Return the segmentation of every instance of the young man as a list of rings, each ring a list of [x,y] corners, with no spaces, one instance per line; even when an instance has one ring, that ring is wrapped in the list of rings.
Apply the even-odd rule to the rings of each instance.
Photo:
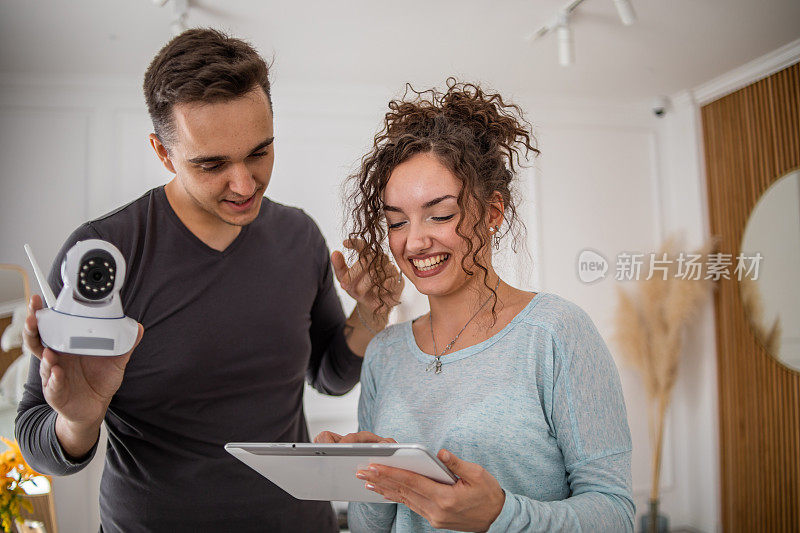
[[[95,453],[101,424],[105,420],[109,436],[100,496],[101,532],[296,531],[333,531],[337,529],[330,503],[296,500],[226,453],[222,447],[229,441],[309,441],[302,405],[304,378],[323,393],[344,394],[357,382],[365,346],[386,320],[372,314],[379,304],[359,264],[348,268],[341,253],[335,252],[331,262],[321,233],[306,213],[263,198],[274,164],[274,135],[267,65],[250,45],[212,30],[190,30],[171,40],[154,59],[145,75],[144,90],[155,133],[149,137],[156,154],[175,178],[116,211],[79,227],[67,240],[52,267],[48,281],[57,295],[61,288],[60,265],[66,252],[79,240],[99,237],[117,245],[129,269],[121,295],[126,313],[140,321],[139,345],[126,355],[107,358],[61,354],[42,348],[34,312],[42,306],[38,297],[31,303],[24,340],[35,356],[16,422],[17,438],[31,465],[41,472],[64,476],[82,469]],[[334,272],[345,290],[359,302],[353,316],[346,320],[332,282]],[[403,285],[396,280],[391,288],[397,296]]]

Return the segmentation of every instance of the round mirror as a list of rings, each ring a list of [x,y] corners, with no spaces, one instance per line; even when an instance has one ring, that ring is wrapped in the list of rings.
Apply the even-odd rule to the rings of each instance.
[[[749,275],[739,276],[740,291],[744,307],[754,334],[771,355],[784,365],[796,371],[800,371],[800,285],[797,281],[797,275],[800,270],[800,170],[794,170],[774,182],[761,197],[750,215],[741,244],[740,257],[753,258],[748,264],[758,263],[755,270],[751,269]]]

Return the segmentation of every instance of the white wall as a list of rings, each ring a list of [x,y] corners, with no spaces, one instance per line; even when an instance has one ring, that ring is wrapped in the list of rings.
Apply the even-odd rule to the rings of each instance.
[[[663,494],[663,508],[674,523],[691,525],[703,531],[719,531],[721,527],[719,505],[720,485],[718,435],[716,350],[713,302],[708,298],[686,340],[679,375],[674,389],[671,416],[674,476],[676,480],[684,480]],[[701,125],[698,106],[691,92],[686,91],[672,98],[672,107],[659,122],[657,136],[660,155],[659,168],[664,230],[666,234],[683,234],[687,251],[697,250],[709,237],[707,199],[703,162]]]
[[[533,262],[532,276],[515,257],[505,261],[508,277],[525,288],[559,293],[586,308],[615,353],[611,325],[616,303],[612,278],[589,286],[579,282],[574,266],[578,251],[588,247],[602,252],[612,263],[618,251],[655,251],[666,229],[685,227],[693,237],[703,236],[703,201],[695,164],[674,162],[667,154],[695,149],[685,134],[697,125],[691,112],[658,123],[644,106],[610,106],[584,101],[541,101],[525,95],[515,95],[535,125],[543,154],[523,176],[524,210]],[[76,225],[130,200],[168,178],[151,153],[146,137],[150,127],[139,92],[139,80],[10,80],[0,88],[0,128],[4,137],[0,154],[0,261],[25,264],[21,243],[31,241],[42,263],[49,264],[62,241]],[[277,82],[274,88],[276,132],[276,166],[268,193],[279,201],[303,207],[318,221],[332,249],[342,240],[339,185],[371,141],[390,95],[380,88],[289,86]],[[702,336],[691,341],[693,353],[682,370],[669,416],[663,479],[664,508],[675,526],[688,525],[710,532],[717,528],[715,385],[713,346]],[[101,465],[99,458],[85,472],[55,481],[56,501],[62,531],[95,531],[98,520],[97,495]],[[633,478],[636,502],[640,513],[645,510],[649,481],[649,449],[643,391],[635,374],[618,359],[634,442]],[[354,430],[358,390],[342,398],[327,399],[310,392],[305,405],[312,433],[322,429]],[[425,298],[410,296],[412,314],[425,312]]]

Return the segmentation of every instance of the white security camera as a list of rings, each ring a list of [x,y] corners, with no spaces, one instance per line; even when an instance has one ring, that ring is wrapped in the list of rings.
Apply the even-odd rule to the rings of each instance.
[[[67,253],[61,265],[62,289],[54,303],[53,296],[28,246],[26,250],[43,293],[50,308],[36,312],[40,336],[44,345],[56,351],[74,354],[102,356],[113,356],[125,354],[133,347],[138,333],[138,326],[136,321],[124,315],[120,295],[126,272],[125,261],[120,251],[109,242],[97,238],[77,242]]]
[[[670,105],[670,101],[668,97],[664,96],[657,96],[654,100],[652,104],[652,110],[655,116],[659,118],[664,116],[668,109]]]

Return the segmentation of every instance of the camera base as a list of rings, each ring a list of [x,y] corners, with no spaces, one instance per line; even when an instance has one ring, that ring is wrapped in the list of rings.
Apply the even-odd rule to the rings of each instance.
[[[136,321],[127,317],[113,318],[91,318],[66,314],[50,309],[43,309],[36,312],[40,336],[44,345],[58,352],[80,355],[95,356],[117,356],[125,354],[132,349],[138,334],[138,325]]]

